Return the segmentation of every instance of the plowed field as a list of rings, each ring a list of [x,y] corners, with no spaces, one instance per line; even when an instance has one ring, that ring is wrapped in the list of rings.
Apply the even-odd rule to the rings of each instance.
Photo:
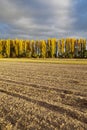
[[[81,65],[61,64],[39,63],[17,62],[13,61],[13,62],[2,61],[4,62],[0,62],[0,130],[87,130],[87,65]]]

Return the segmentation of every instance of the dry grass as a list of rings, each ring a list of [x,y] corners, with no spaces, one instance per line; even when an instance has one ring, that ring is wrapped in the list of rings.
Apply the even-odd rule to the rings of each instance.
[[[36,63],[32,63],[33,59],[31,59],[31,63],[27,61],[29,60],[21,59],[21,61],[15,59],[15,61],[12,59],[3,59],[5,60],[1,60],[0,65],[0,130],[86,130],[87,128],[87,65],[59,64],[54,64]],[[75,62],[77,61],[75,60],[71,60]],[[59,60],[55,60],[53,61],[57,61]],[[49,61],[51,61],[50,58]]]
[[[31,58],[0,58],[0,62],[3,61],[1,62],[6,61],[12,62],[10,61],[14,62],[12,61],[19,62],[25,62],[38,63],[49,63],[62,64],[80,64],[87,65],[87,59],[64,59],[50,58],[43,58],[45,59],[39,58],[33,58],[35,59]]]

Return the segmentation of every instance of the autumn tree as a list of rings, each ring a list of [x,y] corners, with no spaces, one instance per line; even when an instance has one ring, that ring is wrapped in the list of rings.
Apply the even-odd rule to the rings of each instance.
[[[51,56],[52,58],[55,57],[56,53],[56,39],[54,38],[51,39],[50,48]]]
[[[47,58],[51,57],[51,40],[50,37],[47,41],[46,46],[46,56]]]
[[[46,44],[45,40],[41,40],[41,57],[44,58],[46,57]]]
[[[72,38],[71,47],[71,51],[74,56],[75,43],[76,39]]]
[[[19,57],[22,57],[23,55],[23,40],[18,40],[19,48]]]
[[[58,53],[60,57],[62,54],[62,43],[60,38],[58,41]]]
[[[3,56],[2,54],[3,48],[2,40],[0,40],[0,58],[4,57]]]
[[[65,40],[63,39],[61,39],[62,45],[62,56],[64,54],[65,50]]]
[[[6,51],[7,57],[10,57],[10,39],[6,40]]]

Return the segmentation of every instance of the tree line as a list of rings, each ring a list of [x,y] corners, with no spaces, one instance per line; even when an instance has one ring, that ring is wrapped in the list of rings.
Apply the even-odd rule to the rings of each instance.
[[[64,58],[87,58],[86,41],[86,39],[80,39],[70,38],[62,39],[50,38],[52,39],[44,40],[26,40],[14,39],[16,40],[6,39],[8,40],[2,39],[0,41],[0,57],[3,58],[14,58],[18,57],[19,58],[23,57],[28,58],[52,58],[56,57],[55,58],[59,57]]]

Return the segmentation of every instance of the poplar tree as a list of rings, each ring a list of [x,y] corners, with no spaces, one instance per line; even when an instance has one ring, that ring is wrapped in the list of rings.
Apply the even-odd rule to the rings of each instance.
[[[18,41],[19,45],[19,56],[22,57],[23,53],[23,40],[20,40]]]
[[[15,39],[17,40],[14,40],[15,44],[15,53],[18,58],[19,54],[19,40]]]
[[[2,54],[3,48],[2,40],[0,40],[0,58],[4,57],[3,56]]]
[[[10,40],[8,40],[10,39],[6,40],[6,51],[7,57],[10,57]]]
[[[45,40],[41,40],[41,57],[44,58],[46,57],[46,45]]]
[[[72,53],[74,54],[75,45],[75,41],[76,41],[73,37],[72,41],[71,48]]]
[[[65,43],[64,39],[61,40],[62,44],[62,54],[64,54],[65,44]]]
[[[54,38],[52,39],[51,40],[50,48],[51,54],[52,59],[55,55],[56,53],[56,39]]]

